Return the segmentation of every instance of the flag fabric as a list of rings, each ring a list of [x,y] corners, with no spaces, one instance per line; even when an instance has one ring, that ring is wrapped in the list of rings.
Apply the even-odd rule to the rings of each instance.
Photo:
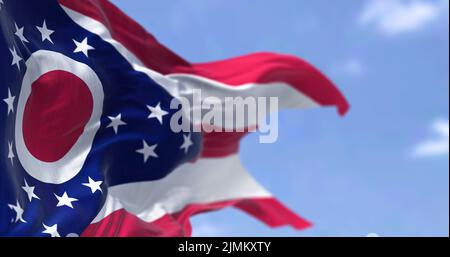
[[[204,97],[214,96],[221,100],[228,96],[277,96],[281,108],[309,108],[323,106],[336,106],[341,116],[350,108],[342,94],[323,74],[306,62],[296,57],[271,53],[258,53],[221,61],[200,64],[190,63],[163,46],[138,24],[107,0],[42,0],[38,1],[2,0],[0,6],[0,98],[4,100],[0,108],[0,132],[3,138],[0,150],[0,236],[191,236],[190,217],[195,214],[233,206],[251,215],[272,227],[286,225],[301,229],[310,226],[310,222],[296,215],[277,200],[244,169],[239,160],[239,142],[246,132],[172,132],[169,120],[179,110],[170,108],[170,101],[200,88]]]

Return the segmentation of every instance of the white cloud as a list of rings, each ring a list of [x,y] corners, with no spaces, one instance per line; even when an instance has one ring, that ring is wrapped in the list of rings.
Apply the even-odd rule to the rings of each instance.
[[[414,156],[421,157],[447,156],[448,158],[449,152],[449,120],[437,120],[432,124],[432,129],[436,135],[435,137],[427,140],[419,144],[415,147],[413,152]]]
[[[364,8],[360,17],[360,23],[364,25],[373,25],[381,32],[390,36],[397,35],[404,32],[410,32],[418,30],[435,21],[445,13],[448,13],[448,8],[449,4],[448,0],[370,0]]]

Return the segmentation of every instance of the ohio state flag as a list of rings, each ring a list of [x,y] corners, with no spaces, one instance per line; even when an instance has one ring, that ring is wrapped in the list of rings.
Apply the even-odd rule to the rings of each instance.
[[[280,108],[306,108],[335,105],[342,116],[349,109],[346,100],[331,82],[311,65],[296,57],[269,53],[258,53],[217,62],[197,64],[190,63],[163,46],[150,34],[107,0],[0,0],[0,97],[3,101],[0,106],[0,236],[188,236],[192,233],[188,218],[194,214],[233,206],[253,216],[270,226],[288,225],[301,230],[311,224],[287,209],[251,177],[240,163],[238,155],[239,141],[248,131],[173,131],[170,120],[181,110],[182,104],[174,108],[172,103],[198,89],[202,91],[202,98],[213,97],[221,101],[227,97],[277,97]],[[259,124],[247,124],[247,129]]]

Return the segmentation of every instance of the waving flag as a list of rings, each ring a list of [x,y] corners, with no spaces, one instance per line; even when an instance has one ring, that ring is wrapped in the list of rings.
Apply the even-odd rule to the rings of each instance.
[[[219,133],[172,132],[169,120],[179,110],[170,108],[171,101],[200,88],[205,96],[214,96],[221,100],[228,96],[275,96],[279,98],[281,108],[306,108],[335,105],[341,115],[348,110],[348,103],[333,84],[311,65],[296,57],[267,53],[259,53],[217,62],[198,64],[189,63],[163,46],[139,25],[106,0],[43,0],[39,1],[3,0],[0,4],[0,97],[3,101],[0,111],[0,132],[2,136],[0,151],[0,236],[187,236],[191,234],[189,217],[197,213],[235,206],[271,226],[290,225],[298,229],[306,228],[311,224],[288,210],[250,176],[240,164],[238,156],[239,141],[245,132]]]

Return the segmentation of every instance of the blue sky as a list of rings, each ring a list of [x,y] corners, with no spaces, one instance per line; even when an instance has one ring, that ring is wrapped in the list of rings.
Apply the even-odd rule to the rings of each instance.
[[[325,0],[258,0],[220,1],[202,0],[144,1],[112,0],[157,37],[164,44],[193,63],[222,59],[257,51],[270,51],[297,55],[316,65],[340,87],[353,106],[346,118],[339,118],[333,109],[299,110],[283,111],[280,115],[279,140],[274,144],[260,145],[256,134],[246,137],[241,144],[241,158],[248,170],[269,190],[292,209],[314,223],[314,228],[299,232],[289,228],[271,229],[233,208],[192,218],[195,236],[362,236],[373,233],[383,236],[449,236],[449,155],[448,151],[449,129],[449,27],[448,0],[371,0],[361,1],[347,0],[332,2]]]

